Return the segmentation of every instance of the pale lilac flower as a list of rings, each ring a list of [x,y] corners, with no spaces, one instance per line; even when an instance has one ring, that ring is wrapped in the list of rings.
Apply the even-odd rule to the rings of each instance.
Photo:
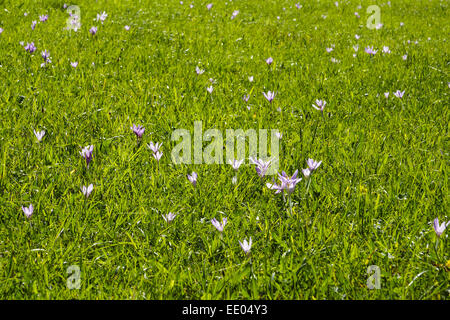
[[[137,137],[137,139],[141,139],[145,131],[145,129],[144,127],[140,125],[136,126],[134,123],[132,127],[129,128],[135,133],[135,134]]]
[[[201,69],[200,69],[197,65],[196,70],[197,75],[199,75],[203,74],[205,70]]]
[[[95,35],[97,32],[97,27],[93,26],[92,26],[89,31],[92,35]]]
[[[65,9],[69,6],[68,5],[64,3],[63,5],[63,9]]]
[[[233,11],[231,18],[232,19],[233,19],[239,14],[239,10],[234,10],[236,11]]]
[[[295,4],[295,5],[297,9],[301,9],[302,7],[302,5],[298,3]]]
[[[327,101],[323,100],[316,99],[316,105],[312,104],[313,107],[317,110],[323,112],[326,104],[326,102]]]
[[[248,243],[247,240],[243,240],[243,242],[239,241],[241,247],[246,254],[248,254],[250,251],[252,244],[252,240],[250,236],[249,241]]]
[[[283,171],[281,175],[279,173],[277,178],[281,181],[280,185],[275,184],[271,185],[272,184],[265,184],[271,189],[273,189],[278,190],[274,193],[279,193],[284,190],[285,190],[290,194],[294,191],[296,184],[302,180],[301,178],[297,178],[298,172],[298,170],[296,170],[293,175],[294,176],[290,177]]]
[[[281,140],[283,136],[283,134],[277,131],[275,134],[277,138]]]
[[[93,157],[93,150],[94,146],[92,145],[90,145],[85,147],[80,151],[80,155],[86,160],[87,167],[89,167],[89,164]]]
[[[124,28],[127,32],[128,31],[130,30],[130,26],[126,25],[125,24]]]
[[[217,218],[213,218],[211,221],[212,225],[220,232],[223,232],[224,228],[227,223],[227,218],[223,218],[222,221],[222,223],[220,223],[215,219]]]
[[[307,178],[311,175],[312,171],[308,168],[304,169],[302,169],[302,172],[305,177],[306,178]]]
[[[247,102],[248,102],[248,101],[250,97],[250,95],[244,95],[243,98],[244,101]]]
[[[334,50],[331,46],[330,48],[326,48],[326,51],[329,53],[333,51]]]
[[[406,54],[402,56],[403,61],[404,60],[407,60],[407,55]]]
[[[355,34],[355,38],[356,40],[360,39],[360,36],[357,34]]]
[[[213,91],[213,86],[209,86],[211,87],[207,87],[207,90],[211,95]]]
[[[40,142],[45,134],[45,131],[40,131],[32,130],[34,131],[34,135],[35,135],[38,141],[39,142]]]
[[[360,18],[360,16],[358,12],[356,12],[354,13],[357,18]]]
[[[235,171],[237,171],[244,161],[244,159],[238,160],[234,159],[233,161],[229,160],[229,163]]]
[[[436,233],[438,237],[440,237],[446,228],[450,223],[450,220],[446,225],[445,221],[440,224],[438,218],[435,218],[433,222],[433,226]]]
[[[251,77],[248,77],[249,82],[253,82],[254,77],[253,76],[249,76]]]
[[[274,58],[270,57],[266,59],[266,63],[269,65],[273,63],[273,59]]]
[[[0,28],[0,34],[2,34],[4,30],[3,28]]]
[[[48,15],[41,15],[43,16],[39,16],[40,21],[43,22],[47,21],[48,19]]]
[[[250,157],[249,159],[250,161],[251,162],[256,165],[255,169],[258,175],[262,178],[264,177],[270,165],[271,161],[270,159],[266,162],[261,159],[258,159]]]
[[[146,146],[151,150],[152,150],[153,153],[156,153],[160,151],[161,150],[159,150],[162,145],[162,143],[158,143],[154,144],[155,143],[151,142]]]
[[[340,63],[340,60],[336,59],[332,57],[331,60],[331,62],[336,63]]]
[[[402,98],[405,92],[405,89],[404,91],[396,90],[398,91],[394,92],[394,95],[398,98]]]
[[[404,26],[404,23],[402,22],[400,22],[400,26]]]
[[[375,26],[376,30],[378,30],[382,28],[384,26],[382,25],[384,24],[380,23]]]
[[[168,223],[170,223],[176,216],[176,214],[171,213],[170,211],[168,214],[164,215],[162,215],[163,219]]]
[[[208,4],[206,6],[208,10],[212,10],[211,9],[213,5],[212,3]]]
[[[22,209],[24,213],[28,219],[31,218],[31,217],[33,213],[34,209],[32,204],[31,203],[29,207],[23,207],[22,205]]]
[[[390,93],[389,92],[385,92],[384,94],[386,99],[388,98]]]
[[[365,48],[365,52],[370,55],[373,56],[377,53],[377,50],[374,50],[374,48],[369,46]]]
[[[107,16],[106,12],[102,12],[101,14],[97,14],[97,16],[96,21],[98,21],[96,22],[101,21],[102,25],[103,23],[106,19],[108,15]]]
[[[359,46],[358,45],[354,45],[353,48],[356,53],[359,49]]]
[[[232,179],[232,184],[236,184],[237,182],[237,176],[233,176]]]
[[[310,171],[312,172],[314,171],[321,165],[322,161],[316,162],[316,161],[312,159],[308,159],[307,161],[307,165],[308,165]]]
[[[87,187],[83,185],[81,188],[81,190],[83,194],[86,198],[88,198],[93,190],[93,184],[91,184]]]
[[[194,187],[196,187],[197,180],[198,176],[196,172],[192,172],[192,173],[190,176],[188,173],[187,177],[190,182],[191,182]]]
[[[36,49],[36,48],[33,42],[29,43],[26,43],[28,44],[24,47],[26,51],[30,52],[28,53],[33,53]]]
[[[384,46],[383,47],[383,53],[385,53],[390,54],[391,52],[389,48],[390,47]]]
[[[34,30],[37,24],[37,21],[32,21],[31,28],[33,30]]]
[[[50,58],[50,53],[46,50],[44,51],[43,52],[42,50],[41,55],[44,60],[44,62],[48,62],[49,60],[51,63]]]
[[[76,68],[78,66],[78,62],[72,62],[70,63],[73,68]]]
[[[155,152],[157,153],[153,153],[153,157],[158,161],[160,160],[163,154],[163,152],[159,151]]]
[[[264,97],[268,100],[268,101],[270,104],[273,100],[276,94],[275,92],[268,91],[267,94],[263,92]]]

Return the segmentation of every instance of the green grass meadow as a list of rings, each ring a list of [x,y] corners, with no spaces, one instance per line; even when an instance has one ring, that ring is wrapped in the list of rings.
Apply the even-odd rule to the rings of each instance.
[[[81,27],[77,31],[65,29],[69,15],[63,1],[0,0],[0,223],[0,299],[309,299],[425,299],[450,300],[450,229],[437,236],[432,221],[449,222],[449,43],[449,0],[338,1],[274,0],[183,1],[81,0],[67,5],[79,6]],[[287,194],[277,194],[266,186],[276,175],[260,178],[248,158],[238,170],[237,184],[231,181],[235,173],[230,164],[175,164],[170,153],[179,142],[170,139],[177,128],[194,133],[194,121],[202,121],[202,130],[217,129],[225,134],[226,129],[277,129],[280,133],[279,170],[291,175],[298,169],[301,179],[291,196],[292,209]],[[379,6],[382,28],[366,27],[370,14],[365,11],[371,5]],[[369,266],[379,266],[380,288],[368,289]],[[302,175],[309,158],[322,162],[309,179]],[[80,149],[93,144],[93,158],[88,169]],[[146,144],[160,142],[163,156],[157,161]],[[134,124],[146,127],[140,143],[130,127]],[[212,225],[211,218],[229,221],[221,233]],[[253,245],[247,255],[238,243],[251,236]],[[327,101],[323,113],[312,107],[318,99]],[[92,194],[87,199],[79,188],[93,184]],[[43,50],[50,52],[51,62],[41,67]],[[32,217],[27,219],[21,207],[34,206]],[[195,187],[186,176],[194,171],[199,175]],[[75,274],[79,275],[79,288],[69,288]],[[277,93],[270,104],[263,95],[269,91]],[[177,215],[169,224],[162,217],[170,212]],[[37,50],[30,54],[23,47],[33,42]],[[39,143],[33,131],[46,131]],[[373,57],[364,51],[369,46],[378,51]],[[103,23],[95,18],[102,12],[108,13]],[[48,13],[48,20],[42,23],[38,17]],[[402,98],[395,97],[396,90],[405,91]],[[95,25],[98,29],[94,36],[88,31]],[[211,143],[203,140],[203,151]]]

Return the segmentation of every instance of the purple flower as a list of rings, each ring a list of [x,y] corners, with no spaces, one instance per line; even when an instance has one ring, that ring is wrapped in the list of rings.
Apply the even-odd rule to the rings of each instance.
[[[266,162],[261,159],[258,159],[250,157],[249,159],[250,161],[251,162],[256,165],[255,169],[258,175],[262,178],[264,177],[270,165],[271,161],[272,160],[269,160]]]
[[[73,68],[76,68],[78,66],[78,62],[72,62],[70,63]]]
[[[302,169],[302,172],[306,179],[307,178],[311,175],[311,170],[308,168],[304,169]]]
[[[276,194],[281,192],[285,189],[289,194],[293,192],[295,188],[296,184],[302,180],[301,178],[297,178],[298,172],[298,170],[296,170],[293,175],[292,177],[287,176],[287,175],[283,170],[282,175],[278,174],[278,179],[280,180],[280,184],[278,185],[275,183],[272,184],[268,183],[266,185],[269,189],[273,189],[276,190]]]
[[[4,30],[3,28],[0,28],[0,33],[1,35]]]
[[[390,54],[391,52],[389,48],[390,47],[384,46],[383,47],[383,53],[385,53]]]
[[[126,25],[125,24],[124,28],[127,32],[128,31],[130,30],[130,26]]]
[[[264,97],[268,100],[268,101],[270,104],[273,100],[276,94],[275,92],[268,91],[267,94],[263,92]]]
[[[360,39],[360,36],[357,34],[355,34],[355,38],[356,40]]]
[[[295,4],[295,5],[297,9],[301,9],[302,7],[303,6],[298,3]]]
[[[446,225],[445,221],[440,224],[438,218],[435,218],[433,222],[433,226],[436,233],[438,237],[440,237],[446,228],[450,223],[450,220]]]
[[[36,48],[33,42],[29,43],[26,43],[28,44],[24,47],[26,51],[29,51],[27,52],[32,53],[37,50],[36,49]]]
[[[188,180],[191,182],[194,187],[196,187],[197,180],[198,176],[196,172],[192,172],[192,174],[191,175],[187,175]]]
[[[199,75],[203,74],[205,70],[201,69],[200,69],[197,65],[196,70],[197,75]]]
[[[384,95],[386,99],[388,98],[390,93],[389,92],[385,92]]]
[[[31,28],[33,30],[34,30],[36,25],[37,25],[37,21],[32,21]]]
[[[44,51],[43,52],[42,50],[41,55],[44,60],[44,62],[48,62],[50,59],[50,53],[46,50]]]
[[[312,104],[313,107],[317,110],[323,112],[326,104],[326,102],[327,101],[323,100],[316,99],[316,105]]]
[[[312,159],[308,159],[307,161],[307,165],[308,165],[310,171],[312,172],[318,168],[322,162],[323,161],[316,162],[316,161]]]
[[[47,21],[48,19],[48,15],[41,15],[43,16],[39,16],[40,21],[43,22]]]
[[[274,58],[270,57],[266,59],[266,63],[269,65],[273,63],[273,59]]]
[[[102,25],[108,15],[107,16],[106,12],[102,12],[101,14],[97,14],[97,16],[96,21],[98,21],[96,22],[101,21]]]
[[[231,18],[232,19],[233,19],[239,14],[239,10],[234,10],[236,11],[233,11]]]
[[[38,141],[39,142],[40,142],[45,134],[45,131],[39,131],[33,130],[36,137]]]
[[[252,245],[252,240],[250,236],[249,241],[248,243],[247,240],[243,240],[243,242],[239,241],[239,243],[244,252],[247,254],[249,253]]]
[[[326,48],[326,51],[329,53],[333,51],[334,50],[331,46],[330,48]]]
[[[211,221],[211,222],[216,229],[220,232],[223,232],[225,226],[227,222],[227,218],[223,218],[222,221],[222,223],[220,223],[215,219],[217,218],[213,218]]]
[[[170,212],[168,214],[164,215],[162,215],[162,216],[167,223],[170,223],[176,216],[177,215]]]
[[[213,91],[213,87],[211,86],[209,87],[207,87],[207,90],[211,95]]]
[[[153,157],[158,161],[160,160],[163,154],[163,152],[159,151],[155,152],[157,153],[153,153]]]
[[[97,27],[94,26],[90,28],[89,32],[93,35],[95,35],[97,32]]]
[[[85,147],[80,151],[80,155],[86,160],[87,168],[89,168],[89,164],[93,157],[93,150],[94,146],[92,145],[90,145]]]
[[[253,76],[249,76],[248,78],[249,82],[253,82],[254,78]]]
[[[81,190],[83,194],[86,198],[88,198],[93,190],[93,184],[90,184],[88,187],[84,186],[81,187]]]
[[[406,54],[402,56],[403,61],[404,60],[407,60],[407,55]]]
[[[394,95],[398,98],[402,98],[405,92],[405,89],[404,91],[396,90],[398,91],[394,92]]]
[[[384,24],[380,23],[375,26],[376,30],[378,30],[382,28],[384,26],[382,25]]]
[[[23,207],[22,205],[22,209],[24,213],[28,219],[31,218],[31,217],[33,213],[34,209],[32,204],[31,203],[29,207]]]
[[[64,3],[63,5],[63,9],[65,9],[69,6],[68,5]]]
[[[365,48],[365,52],[370,55],[373,56],[377,53],[377,50],[374,50],[372,45],[372,47],[371,47],[369,46]]]
[[[138,140],[141,139],[145,131],[145,129],[144,127],[140,125],[136,126],[134,123],[132,127],[129,128],[135,133],[135,136],[136,134]]]
[[[229,163],[236,172],[244,161],[244,159],[238,160],[234,159],[233,161],[229,160]]]
[[[212,10],[211,9],[213,5],[212,3],[208,4],[206,6],[208,10]]]
[[[247,102],[248,102],[248,101],[250,97],[250,95],[244,95],[243,98],[244,101]]]
[[[356,12],[354,13],[357,18],[360,18],[360,16],[358,12]]]

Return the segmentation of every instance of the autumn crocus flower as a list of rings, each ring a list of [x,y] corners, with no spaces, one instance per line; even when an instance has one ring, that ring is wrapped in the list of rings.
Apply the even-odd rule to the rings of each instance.
[[[250,161],[251,162],[256,165],[255,169],[258,175],[262,178],[264,177],[270,165],[271,161],[272,160],[269,160],[266,162],[261,159],[258,159],[250,157],[249,159]]]
[[[91,145],[83,148],[81,152],[80,150],[80,155],[86,160],[87,168],[89,167],[89,163],[90,163],[93,157],[93,150],[94,146],[92,145]]]
[[[39,16],[40,21],[43,22],[47,21],[48,19],[48,15],[41,15],[43,16]]]
[[[276,94],[275,92],[268,91],[267,94],[264,92],[263,93],[264,96],[268,101],[270,103],[272,102]]]
[[[437,236],[440,237],[446,228],[450,223],[450,220],[446,225],[445,221],[440,224],[438,218],[435,218],[433,222],[433,227],[435,231]]]
[[[130,26],[126,25],[125,24],[124,28],[127,32],[128,31],[130,30]]]
[[[176,214],[171,213],[170,211],[168,214],[164,215],[162,215],[163,219],[168,223],[170,223],[176,216]]]
[[[0,33],[1,35],[4,30],[3,28],[0,28]]]
[[[39,142],[40,142],[45,134],[45,131],[40,131],[32,130],[34,131],[34,135],[35,135],[38,141]]]
[[[250,95],[244,95],[243,98],[244,101],[247,102],[248,102],[248,101],[250,97]]]
[[[109,16],[105,13],[107,12],[102,12],[104,13],[98,14],[97,15],[96,21],[98,21],[96,22],[101,21],[102,25],[104,21],[105,21],[107,16]]]
[[[248,78],[249,82],[253,82],[254,78],[253,76],[249,76]]]
[[[247,240],[243,240],[243,242],[239,241],[239,243],[244,252],[247,254],[249,253],[252,245],[252,240],[250,236],[249,241],[248,243]]]
[[[93,190],[93,184],[90,184],[88,187],[84,186],[81,187],[81,190],[83,194],[87,199]]]
[[[297,9],[301,9],[302,7],[303,6],[298,3],[295,4],[295,5]]]
[[[307,166],[308,164],[309,169],[311,172],[315,170],[321,165],[322,161],[320,161],[318,162],[312,159],[308,159],[307,162]]]
[[[396,90],[398,91],[394,92],[394,95],[398,98],[402,98],[404,94],[405,90],[404,91]]]
[[[205,70],[201,69],[197,66],[196,67],[196,71],[197,75],[199,75],[203,74]]]
[[[89,31],[91,34],[91,35],[95,35],[97,32],[97,27],[93,26],[92,26]]]
[[[153,153],[153,157],[158,161],[160,160],[163,154],[163,152],[159,151],[155,152],[157,153]]]
[[[192,173],[190,176],[188,173],[187,177],[190,182],[191,182],[194,187],[196,186],[198,176],[196,172],[192,172]]]
[[[32,204],[31,203],[29,207],[23,207],[22,205],[22,209],[24,213],[28,219],[31,218],[31,217],[33,213],[34,209]]]
[[[388,98],[390,93],[389,92],[385,92],[384,95],[386,99]]]
[[[31,28],[33,30],[34,30],[37,24],[37,21],[32,21]]]
[[[373,56],[377,53],[377,50],[374,50],[373,46],[371,47],[369,46],[365,48],[365,52],[370,55]]]
[[[151,142],[146,146],[154,153],[157,153],[162,145],[162,143],[158,143],[154,144],[155,143]]]
[[[281,175],[279,173],[278,175],[284,190],[286,190],[289,194],[293,192],[295,188],[296,184],[302,180],[301,178],[297,178],[298,172],[298,170],[296,170],[293,175],[292,177],[287,176],[287,174],[283,171]]]
[[[273,63],[273,59],[274,58],[270,57],[266,59],[266,63],[269,65]]]
[[[311,170],[308,168],[304,169],[302,169],[302,172],[306,179],[307,178],[311,175]]]
[[[211,94],[213,91],[213,87],[211,86],[209,87],[207,87],[207,91]]]
[[[234,10],[236,11],[233,11],[231,18],[232,19],[233,19],[239,14],[239,10]]]
[[[244,159],[238,160],[234,159],[233,161],[229,160],[229,163],[235,171],[237,171],[241,165],[243,163]]]
[[[212,3],[208,4],[206,6],[208,10],[212,10],[211,9],[213,5]]]
[[[73,68],[76,68],[78,66],[78,62],[72,62],[70,63]]]
[[[36,48],[33,42],[29,43],[27,43],[27,45],[23,48],[30,53],[33,53],[36,49]]]
[[[383,46],[383,53],[385,53],[390,54],[391,52],[388,46]]]
[[[225,226],[227,222],[227,218],[223,218],[222,221],[222,223],[220,223],[215,219],[217,218],[213,218],[211,221],[212,225],[220,232],[223,232]]]
[[[135,133],[135,136],[136,134],[138,140],[141,139],[145,131],[145,129],[144,127],[140,125],[136,126],[134,123],[132,127],[129,128]]]
[[[312,104],[313,107],[317,110],[323,112],[326,104],[326,101],[324,100],[320,100],[316,99],[316,105]]]
[[[333,51],[334,50],[331,46],[330,48],[326,48],[326,51],[329,53]]]

